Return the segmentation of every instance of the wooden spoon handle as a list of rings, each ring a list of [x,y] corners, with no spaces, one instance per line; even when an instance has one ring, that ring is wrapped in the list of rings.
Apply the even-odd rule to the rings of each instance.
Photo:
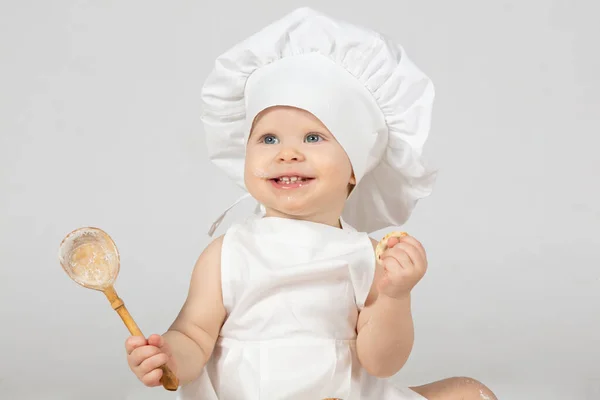
[[[110,302],[112,307],[119,315],[125,324],[129,331],[134,336],[144,336],[136,323],[128,311],[123,302],[118,296],[114,288],[112,286],[104,290],[104,293]],[[166,390],[172,391],[176,391],[179,385],[178,379],[175,375],[165,364],[160,367],[163,372],[160,382]]]
[[[179,386],[179,380],[175,375],[165,364],[160,367],[163,372],[163,374],[160,380],[161,383],[166,390],[172,391],[176,391]]]

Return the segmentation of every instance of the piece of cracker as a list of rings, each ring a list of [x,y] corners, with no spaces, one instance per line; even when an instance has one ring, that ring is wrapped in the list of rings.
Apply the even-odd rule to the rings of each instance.
[[[387,246],[388,239],[395,237],[399,238],[408,236],[409,235],[405,232],[399,231],[394,231],[385,235],[378,244],[375,251],[377,261],[378,260],[382,259],[381,258],[382,253],[386,251],[388,247]]]

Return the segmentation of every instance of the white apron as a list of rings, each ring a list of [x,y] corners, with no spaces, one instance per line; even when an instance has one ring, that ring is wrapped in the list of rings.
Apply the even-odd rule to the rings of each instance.
[[[422,396],[407,388],[396,387],[390,380],[370,376],[360,365],[355,352],[357,318],[369,291],[374,276],[375,260],[373,248],[369,236],[346,225],[341,229],[318,223],[273,217],[251,219],[228,229],[224,237],[221,260],[223,301],[228,314],[213,354],[200,377],[179,390],[178,400],[318,400],[330,397],[346,400],[424,400]]]

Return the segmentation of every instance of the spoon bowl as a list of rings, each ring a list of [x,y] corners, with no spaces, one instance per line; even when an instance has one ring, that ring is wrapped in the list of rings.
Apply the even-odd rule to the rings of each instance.
[[[84,287],[96,290],[103,291],[112,286],[116,279],[120,268],[120,258],[118,250],[113,240],[107,233],[100,229],[91,227],[85,227],[73,231],[66,236],[59,247],[59,261],[65,271],[73,281]]]

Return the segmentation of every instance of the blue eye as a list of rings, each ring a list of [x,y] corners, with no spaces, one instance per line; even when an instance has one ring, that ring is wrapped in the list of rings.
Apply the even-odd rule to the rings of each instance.
[[[277,144],[278,142],[278,138],[273,135],[265,135],[260,141],[266,144]]]
[[[305,139],[306,142],[310,143],[314,143],[318,142],[322,140],[322,138],[320,135],[316,134],[308,134]]]

